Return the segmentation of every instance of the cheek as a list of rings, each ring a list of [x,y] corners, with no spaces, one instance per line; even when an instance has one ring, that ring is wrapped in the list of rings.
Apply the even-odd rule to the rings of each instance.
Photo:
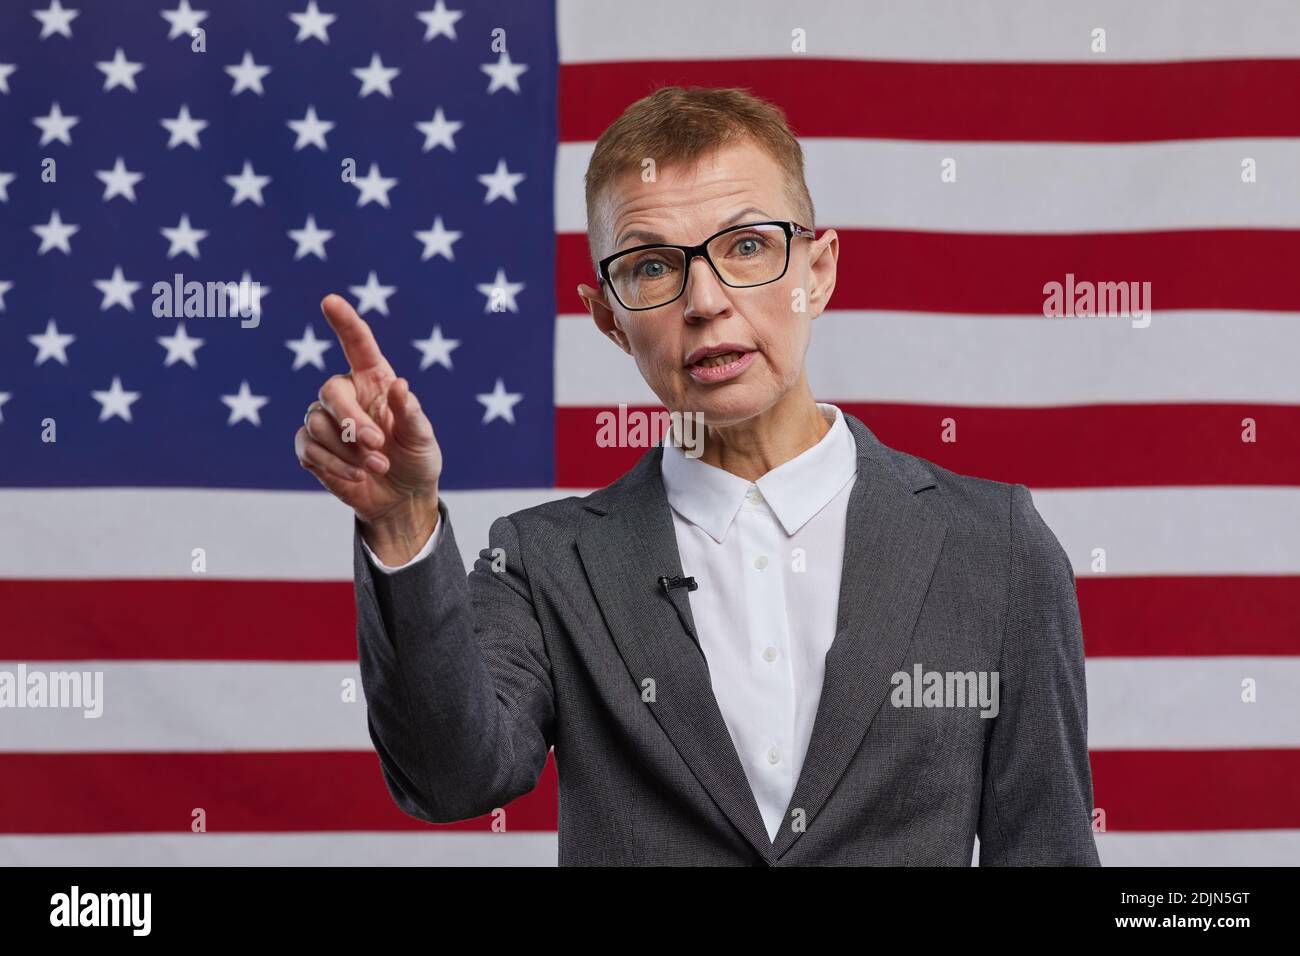
[[[677,357],[680,351],[680,343],[662,329],[658,333],[652,328],[638,324],[634,326],[625,326],[636,362],[644,377],[650,378],[663,376],[674,371],[679,363]]]
[[[762,303],[762,323],[758,330],[769,364],[778,375],[789,377],[796,374],[802,363],[809,343],[811,330],[807,315],[795,312],[792,306],[794,285],[787,288],[775,290],[771,298]]]

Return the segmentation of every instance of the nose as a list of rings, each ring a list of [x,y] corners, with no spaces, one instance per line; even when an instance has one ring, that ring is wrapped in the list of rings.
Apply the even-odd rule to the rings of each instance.
[[[710,319],[724,316],[730,310],[731,304],[726,292],[726,288],[720,281],[706,260],[697,256],[691,263],[688,273],[684,294],[684,315],[689,319]]]

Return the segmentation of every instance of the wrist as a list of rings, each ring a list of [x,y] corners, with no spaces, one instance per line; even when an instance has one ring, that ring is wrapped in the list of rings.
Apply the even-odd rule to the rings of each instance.
[[[414,496],[398,504],[382,515],[371,519],[360,519],[362,537],[381,562],[389,566],[400,566],[410,561],[425,545],[434,531],[439,520],[438,495],[434,492],[427,495]]]

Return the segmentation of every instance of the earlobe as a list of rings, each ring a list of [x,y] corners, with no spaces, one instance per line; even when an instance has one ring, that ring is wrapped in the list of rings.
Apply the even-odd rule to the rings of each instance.
[[[601,290],[581,283],[577,289],[579,295],[601,334],[609,338],[625,352],[631,355],[631,350],[625,333],[618,326],[616,318],[607,303]]]
[[[621,329],[614,325],[614,327],[607,329],[603,329],[604,333],[623,351],[627,354],[631,355],[630,343],[626,335]]]

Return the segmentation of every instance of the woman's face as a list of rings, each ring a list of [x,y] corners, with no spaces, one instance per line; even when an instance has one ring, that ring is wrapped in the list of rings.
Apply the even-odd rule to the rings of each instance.
[[[627,311],[607,289],[579,288],[600,329],[633,356],[645,381],[668,410],[701,414],[709,425],[730,425],[764,412],[801,381],[812,321],[824,308],[834,283],[837,240],[832,230],[815,240],[792,238],[789,266],[781,280],[747,289],[725,286],[701,257],[691,261],[685,290],[676,301],[646,311]],[[694,165],[659,168],[656,181],[646,183],[637,172],[628,172],[606,192],[599,228],[605,229],[600,256],[655,241],[693,245],[729,226],[750,222],[801,218],[792,206],[784,172],[765,149],[747,140],[708,155]],[[724,344],[734,346],[740,356],[712,370],[693,360],[696,351]]]

